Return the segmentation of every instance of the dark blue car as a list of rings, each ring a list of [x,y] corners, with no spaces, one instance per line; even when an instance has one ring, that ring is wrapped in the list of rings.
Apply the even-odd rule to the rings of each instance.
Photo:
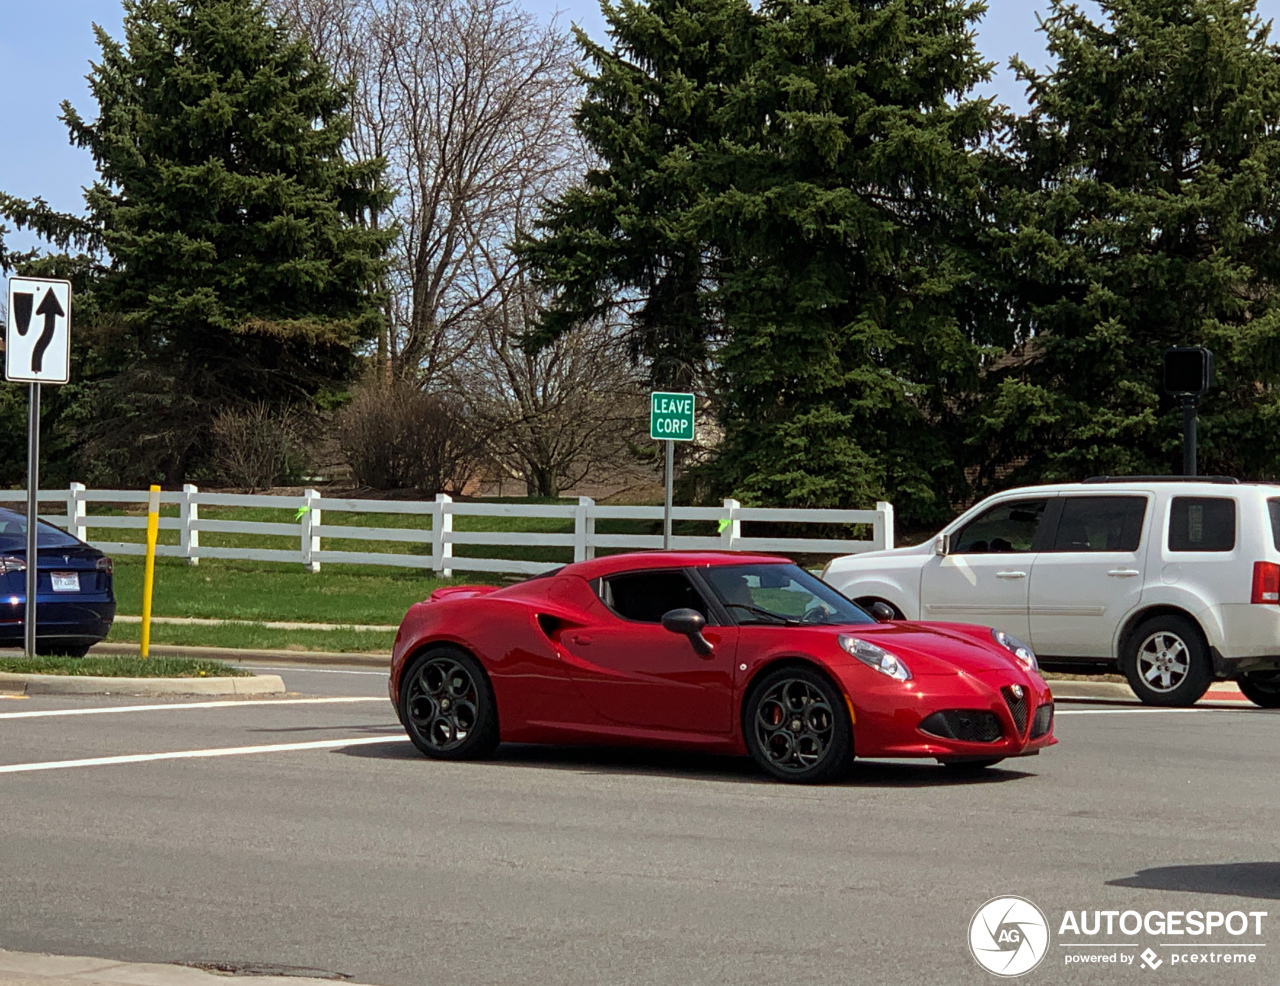
[[[42,654],[84,656],[93,644],[103,639],[109,631],[115,615],[112,560],[102,552],[43,520],[38,525],[37,651]],[[26,547],[27,523],[24,515],[0,507],[0,647],[23,647],[26,592]]]

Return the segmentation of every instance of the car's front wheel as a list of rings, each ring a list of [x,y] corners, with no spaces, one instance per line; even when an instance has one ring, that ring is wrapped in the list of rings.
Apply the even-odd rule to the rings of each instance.
[[[1131,634],[1121,662],[1123,671],[1131,687],[1140,700],[1146,704],[1169,707],[1191,706],[1205,694],[1213,678],[1213,672],[1207,646],[1197,626],[1188,618],[1166,614],[1146,620]]]
[[[852,725],[843,697],[831,682],[820,673],[805,667],[788,666],[767,674],[753,688],[744,711],[744,729],[748,749],[761,768],[776,779],[796,783],[822,783],[836,778],[846,769],[852,758]]]
[[[1273,709],[1280,708],[1280,671],[1271,670],[1241,674],[1237,680],[1237,685],[1246,698],[1262,708]]]
[[[495,699],[486,675],[478,660],[457,648],[443,647],[428,651],[411,661],[401,681],[401,718],[414,745],[428,757],[450,760],[474,759],[488,755],[498,746],[499,736]]]

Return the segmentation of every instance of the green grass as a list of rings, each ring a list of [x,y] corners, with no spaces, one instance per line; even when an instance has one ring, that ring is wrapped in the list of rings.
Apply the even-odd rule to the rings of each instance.
[[[252,672],[230,667],[218,661],[182,659],[150,658],[145,660],[135,657],[91,657],[80,658],[38,657],[32,659],[18,658],[0,658],[0,672],[9,673],[44,674],[79,676],[131,677],[237,677],[251,676]]]
[[[395,636],[394,632],[340,630],[277,630],[254,626],[223,625],[213,627],[153,624],[151,630],[151,645],[169,645],[195,647],[217,647],[250,650],[271,650],[324,651],[342,653],[383,653],[389,656]],[[114,643],[136,643],[140,641],[141,625],[116,623],[106,639]]]

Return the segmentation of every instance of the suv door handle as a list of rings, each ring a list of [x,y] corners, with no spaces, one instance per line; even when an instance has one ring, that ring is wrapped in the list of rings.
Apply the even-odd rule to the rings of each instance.
[[[996,573],[996,577],[1002,579],[1021,579],[1027,577],[1027,573],[1023,571],[1002,571]]]
[[[1142,575],[1140,571],[1131,569],[1114,569],[1107,572],[1108,576],[1120,578],[1135,577]]]

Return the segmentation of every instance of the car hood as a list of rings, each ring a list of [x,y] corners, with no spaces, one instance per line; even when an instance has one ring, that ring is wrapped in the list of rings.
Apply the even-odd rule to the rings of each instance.
[[[996,671],[1025,671],[1022,665],[992,639],[990,628],[955,624],[886,623],[871,625],[844,627],[835,632],[867,641],[903,658],[914,675],[931,674],[950,674],[960,671],[975,674]]]

